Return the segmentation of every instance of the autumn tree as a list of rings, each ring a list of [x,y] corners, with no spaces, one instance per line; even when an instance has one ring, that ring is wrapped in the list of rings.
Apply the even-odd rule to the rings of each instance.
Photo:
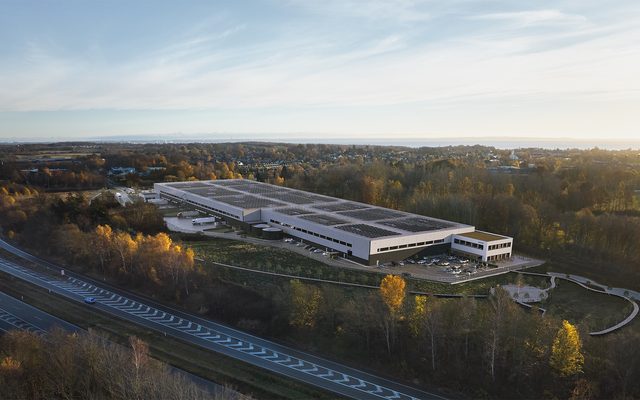
[[[296,279],[290,281],[291,305],[290,324],[298,328],[306,328],[310,329],[316,327],[318,312],[322,301],[322,297],[320,289],[312,285],[306,285]]]
[[[100,268],[104,277],[105,271],[105,265],[111,258],[113,234],[112,228],[108,225],[98,225],[95,229],[93,239],[91,243],[100,261]]]
[[[405,290],[406,283],[403,278],[397,275],[388,274],[381,282],[380,287],[380,297],[386,309],[385,313],[382,309],[378,314],[381,328],[384,335],[388,353],[391,354],[392,345],[395,341],[396,331],[396,321],[398,317],[406,295]]]
[[[384,277],[380,285],[380,293],[383,300],[391,313],[391,314],[396,315],[399,311],[405,299],[405,291],[406,283],[404,279],[397,275],[393,275],[389,274]]]
[[[584,357],[582,353],[582,344],[579,333],[576,327],[567,321],[563,319],[562,326],[558,331],[554,340],[551,351],[550,366],[562,377],[566,377],[573,376],[581,372],[584,362]]]

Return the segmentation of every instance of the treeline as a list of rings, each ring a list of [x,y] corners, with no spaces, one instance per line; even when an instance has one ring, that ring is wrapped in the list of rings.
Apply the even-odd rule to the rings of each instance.
[[[317,168],[289,167],[282,169],[279,176],[287,186],[474,225],[479,229],[510,235],[515,238],[516,249],[541,256],[572,256],[589,264],[595,260],[607,264],[607,273],[625,279],[640,281],[640,270],[636,267],[640,261],[637,245],[640,241],[640,202],[636,191],[640,186],[640,160],[633,164],[623,163],[611,156],[607,164],[596,163],[589,153],[579,154],[583,159],[569,161],[547,160],[527,173],[507,174],[488,169],[483,164],[475,165],[465,160],[450,160],[393,164],[379,161],[366,164],[325,165]]]
[[[208,388],[198,387],[184,376],[170,370],[169,366],[151,358],[146,343],[136,338],[130,338],[130,349],[106,341],[92,334],[68,334],[56,329],[45,337],[22,331],[12,331],[0,337],[0,399],[111,399],[115,400],[150,399],[234,399],[239,398],[235,393],[224,390],[216,394],[209,393]]]
[[[354,291],[350,293],[332,286],[307,284],[294,280],[275,300],[281,316],[293,331],[294,337],[312,349],[326,353],[325,345],[334,353],[347,355],[356,361],[370,366],[381,365],[408,380],[418,381],[422,384],[444,386],[467,394],[474,398],[569,398],[573,399],[634,398],[640,395],[640,365],[631,359],[640,355],[640,335],[631,330],[601,338],[591,338],[572,324],[542,316],[536,311],[526,311],[513,302],[507,293],[499,287],[486,301],[467,298],[458,300],[406,295],[404,282],[401,277],[389,275],[381,282],[380,291]]]
[[[156,295],[166,293],[167,297],[175,296],[178,300],[182,295],[189,296],[189,289],[194,281],[194,254],[192,250],[173,243],[171,238],[166,234],[146,235],[139,233],[134,236],[124,231],[113,231],[109,225],[99,225],[91,232],[83,232],[76,225],[66,224],[53,232],[54,236],[53,243],[54,249],[53,253],[59,256],[65,256],[66,261],[76,265],[82,265],[89,270],[94,270],[103,276],[122,281],[127,281],[129,286],[151,288]]]
[[[126,282],[134,287],[144,287],[156,293],[174,300],[186,295],[195,281],[194,251],[175,242],[164,232],[165,226],[162,217],[152,205],[140,201],[122,208],[111,196],[97,197],[90,202],[82,194],[71,194],[63,197],[52,195],[23,195],[18,196],[18,201],[0,209],[3,217],[0,221],[0,226],[8,237],[38,251],[43,255],[60,259],[65,263],[81,266],[87,271],[93,271],[101,277]]]

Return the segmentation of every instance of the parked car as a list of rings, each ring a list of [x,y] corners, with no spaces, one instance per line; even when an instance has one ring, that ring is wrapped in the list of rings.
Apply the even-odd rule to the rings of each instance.
[[[450,264],[450,263],[446,261],[441,261],[443,262],[438,262],[438,265],[441,266],[449,266]]]

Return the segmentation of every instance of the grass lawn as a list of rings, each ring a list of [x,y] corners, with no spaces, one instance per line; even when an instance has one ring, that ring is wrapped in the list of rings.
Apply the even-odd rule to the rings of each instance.
[[[252,269],[304,277],[315,278],[375,286],[379,286],[381,280],[386,274],[381,272],[373,271],[363,271],[352,269],[335,267],[284,249],[227,239],[207,238],[206,240],[192,241],[187,242],[189,246],[193,248],[197,256],[211,262],[217,262]],[[488,294],[491,287],[516,282],[517,276],[515,272],[455,285],[408,278],[409,290],[433,293],[469,294]],[[252,281],[275,281],[289,278],[261,276],[244,271],[227,269],[222,278],[246,285],[251,285]],[[543,277],[521,275],[526,284],[545,288],[549,286],[549,280]]]
[[[354,270],[345,268],[338,268],[284,249],[258,245],[234,240],[213,238],[209,238],[205,241],[188,242],[189,246],[193,248],[197,256],[207,261],[223,263],[246,268],[305,277],[316,278],[376,286],[384,276],[384,274]]]
[[[558,280],[556,288],[550,292],[549,299],[542,303],[541,307],[546,308],[548,314],[559,318],[565,319],[573,323],[578,323],[585,327],[590,331],[600,330],[610,326],[614,325],[622,320],[631,312],[632,308],[630,303],[618,297],[604,294],[596,293],[587,290],[574,283],[563,280]]]
[[[127,346],[128,336],[136,336],[148,342],[152,354],[155,358],[212,381],[224,384],[257,398],[276,399],[297,399],[302,398],[325,399],[335,398],[335,396],[305,385],[213,352],[199,348],[170,337],[165,337],[157,332],[104,313],[95,312],[84,305],[65,299],[33,285],[0,272],[0,290],[15,297],[24,296],[24,301],[42,310],[83,328],[95,330],[99,335],[112,341]]]
[[[598,283],[610,286],[640,291],[640,275],[632,276],[617,274],[607,265],[600,262],[579,261],[566,258],[567,259],[556,258],[540,266],[529,269],[529,271],[542,273],[551,272],[565,273],[578,275],[586,277]]]

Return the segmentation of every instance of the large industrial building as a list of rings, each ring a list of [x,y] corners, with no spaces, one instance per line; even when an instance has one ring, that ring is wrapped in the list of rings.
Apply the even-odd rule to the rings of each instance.
[[[220,217],[233,225],[240,226],[247,230],[259,224],[267,224],[272,228],[281,229],[285,234],[316,245],[367,265],[374,265],[381,262],[398,261],[417,254],[437,254],[451,251],[479,261],[489,262],[512,257],[512,238],[475,230],[473,226],[418,215],[259,182],[240,179],[227,180],[157,183],[153,186],[160,198],[176,203],[184,204],[207,214]]]

